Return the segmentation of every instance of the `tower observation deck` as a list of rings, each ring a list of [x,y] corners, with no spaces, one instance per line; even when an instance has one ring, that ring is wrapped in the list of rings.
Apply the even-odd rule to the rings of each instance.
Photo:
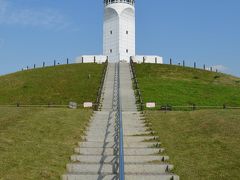
[[[110,4],[117,3],[125,3],[129,4],[133,6],[135,5],[135,0],[104,0],[105,7],[106,6]]]

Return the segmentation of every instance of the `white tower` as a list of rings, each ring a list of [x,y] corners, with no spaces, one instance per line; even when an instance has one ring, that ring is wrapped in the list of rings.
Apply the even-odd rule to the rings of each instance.
[[[135,56],[135,9],[134,4],[135,6],[135,0],[104,0],[104,8],[105,6],[104,15],[103,40],[103,54],[108,57],[109,62],[127,61],[128,63],[130,60],[130,56]]]

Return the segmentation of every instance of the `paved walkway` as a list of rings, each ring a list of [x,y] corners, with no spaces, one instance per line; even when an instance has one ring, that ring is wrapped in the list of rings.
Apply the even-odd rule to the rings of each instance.
[[[116,118],[116,113],[118,98],[117,94],[118,92],[118,64],[109,64],[108,67],[104,83],[101,111],[94,112],[83,142],[79,142],[79,146],[75,150],[76,154],[71,157],[72,163],[67,164],[67,173],[61,177],[64,180],[115,180],[119,179],[118,154],[119,154],[118,143],[118,133]],[[125,178],[127,180],[177,180],[180,178],[170,172],[174,167],[166,162],[170,157],[160,155],[165,150],[160,147],[159,138],[151,135],[153,132],[149,131],[145,124],[144,117],[137,111],[136,102],[132,86],[130,66],[126,63],[120,63],[120,96],[122,103],[124,140]]]

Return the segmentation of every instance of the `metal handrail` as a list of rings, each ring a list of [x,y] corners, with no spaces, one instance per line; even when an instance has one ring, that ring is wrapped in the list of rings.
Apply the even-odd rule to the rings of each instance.
[[[106,60],[102,74],[102,78],[100,84],[99,91],[98,89],[97,97],[96,101],[95,106],[94,105],[96,111],[99,109],[100,101],[102,93],[104,82],[107,70],[108,64],[108,60]]]
[[[120,180],[124,180],[125,179],[124,160],[124,150],[123,135],[123,131],[122,114],[122,108],[121,99],[120,82],[120,62],[118,65],[118,109],[119,125],[119,178]]]
[[[136,75],[136,72],[134,66],[132,58],[130,61],[130,66],[132,71],[134,86],[135,84],[135,90],[137,91],[137,95],[136,95],[140,104],[140,110],[143,111],[144,109],[143,103],[144,105],[143,100],[141,94],[141,93],[138,83]]]

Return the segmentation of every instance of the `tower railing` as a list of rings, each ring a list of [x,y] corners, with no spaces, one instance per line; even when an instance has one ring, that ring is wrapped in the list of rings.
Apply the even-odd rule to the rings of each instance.
[[[104,0],[105,7],[106,6],[110,4],[117,3],[125,3],[129,4],[133,6],[135,5],[135,0]]]

